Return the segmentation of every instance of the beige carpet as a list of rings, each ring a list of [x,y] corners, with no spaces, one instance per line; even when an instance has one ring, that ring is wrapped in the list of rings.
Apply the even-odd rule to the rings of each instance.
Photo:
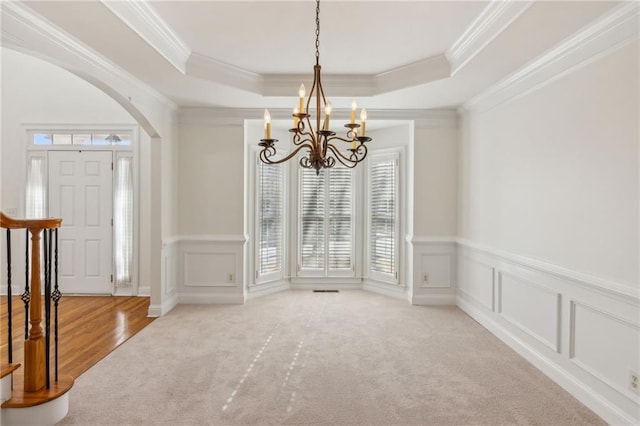
[[[172,425],[289,424],[345,425],[358,424],[398,425],[574,425],[605,424],[602,420],[457,308],[410,306],[404,302],[360,291],[349,291],[336,294],[290,291],[254,300],[243,306],[182,305],[155,321],[79,378],[70,395],[70,412],[60,425]]]

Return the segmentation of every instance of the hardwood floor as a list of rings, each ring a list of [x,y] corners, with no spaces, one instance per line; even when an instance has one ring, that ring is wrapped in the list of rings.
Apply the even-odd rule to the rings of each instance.
[[[59,304],[59,374],[76,378],[107,355],[114,349],[153,321],[153,318],[147,318],[149,298],[145,297],[64,296]],[[13,363],[23,363],[24,323],[24,306],[19,297],[12,297],[13,311]],[[0,353],[0,363],[5,364],[8,360],[7,321],[7,297],[0,297],[0,328],[1,332]],[[21,381],[20,373],[23,369],[17,369],[16,379]],[[51,364],[53,373],[53,342]],[[52,315],[52,337],[53,341],[53,313]]]

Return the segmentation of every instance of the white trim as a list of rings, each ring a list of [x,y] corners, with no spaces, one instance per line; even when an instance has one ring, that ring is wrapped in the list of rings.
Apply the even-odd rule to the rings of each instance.
[[[195,107],[180,108],[180,117],[179,121],[181,126],[191,126],[195,125],[206,126],[244,126],[244,120],[261,120],[265,109],[253,108],[231,108],[215,107],[211,108]],[[433,109],[368,109],[368,115],[376,120],[401,120],[414,121],[417,128],[457,128],[459,123],[459,115],[456,109],[448,108]],[[269,111],[273,120],[291,120],[291,109],[285,108],[270,108]],[[335,109],[333,114],[347,116],[350,110],[346,109]]]
[[[499,35],[532,5],[534,1],[514,1],[492,0],[466,30],[458,40],[446,51],[446,55],[451,65],[451,76],[453,76],[478,54],[492,41]]]
[[[492,333],[554,381],[610,424],[636,424],[638,420],[631,417],[604,399],[595,391],[579,381],[569,372],[555,364],[549,359],[515,336],[494,320],[488,314],[462,298],[457,297],[457,306],[481,325]]]
[[[259,74],[255,73],[233,65],[228,64],[199,53],[192,52],[185,65],[186,74],[192,76],[227,85],[244,90],[256,93],[262,92],[263,81],[264,77]],[[288,87],[289,91],[291,87],[295,87],[295,84]]]
[[[186,72],[186,63],[191,53],[190,49],[186,44],[160,16],[156,12],[147,1],[133,0],[109,1],[101,0],[102,4],[106,7],[136,33],[179,71],[184,75]]]
[[[479,251],[508,260],[519,265],[541,271],[564,279],[568,279],[587,288],[598,290],[623,300],[634,305],[640,305],[640,289],[631,285],[626,285],[610,280],[605,279],[573,270],[534,258],[515,254],[494,248],[475,242],[460,238],[457,243],[461,246]]]
[[[173,309],[178,303],[178,295],[175,293],[170,295],[170,297],[164,298],[163,302],[159,305],[155,304],[149,306],[147,317],[160,317],[165,315]]]
[[[458,238],[454,236],[423,236],[415,237],[407,236],[406,241],[415,245],[449,245],[454,246],[457,244]]]
[[[223,294],[219,293],[215,294],[199,293],[190,293],[180,292],[177,296],[177,303],[182,304],[244,304],[245,301],[243,293],[235,293]]]
[[[368,291],[386,296],[405,301],[407,300],[407,288],[403,286],[396,284],[390,284],[376,281],[372,280],[363,280],[361,288],[366,291]]]
[[[625,2],[613,10],[597,19],[577,33],[564,40],[539,57],[465,103],[462,109],[485,111],[519,98],[547,85],[580,67],[589,63],[623,46],[629,42],[638,38],[638,11],[640,6],[638,2]]]
[[[412,305],[439,306],[456,306],[456,295],[452,293],[443,294],[433,293],[420,293],[412,296],[411,301]]]
[[[123,69],[117,66],[87,46],[54,25],[49,21],[35,12],[22,2],[1,2],[1,8],[3,17],[2,34],[2,44],[20,50],[26,49],[30,51],[34,48],[29,46],[30,42],[39,45],[37,52],[48,55],[51,47],[55,49],[62,49],[81,61],[116,79],[127,87],[139,90],[166,105],[173,111],[178,110],[178,105],[162,94]],[[15,30],[18,34],[14,34],[10,31]],[[43,46],[42,41],[48,43]],[[37,39],[32,39],[34,34]]]
[[[246,299],[249,300],[288,290],[290,289],[290,284],[289,286],[288,280],[279,280],[271,282],[260,284],[256,284],[248,286]]]

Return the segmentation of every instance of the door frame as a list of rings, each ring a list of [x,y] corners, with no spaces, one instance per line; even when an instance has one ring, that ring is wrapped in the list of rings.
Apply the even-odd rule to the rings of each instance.
[[[49,208],[48,151],[112,151],[112,161],[115,165],[119,157],[125,156],[132,157],[134,210],[133,219],[133,246],[132,279],[130,286],[116,286],[114,280],[112,295],[117,296],[139,296],[139,217],[140,213],[139,190],[139,145],[139,126],[130,124],[126,125],[114,124],[110,125],[98,124],[94,125],[86,124],[27,124],[22,126],[25,137],[25,170],[23,174],[23,198],[22,207],[26,206],[26,189],[30,160],[34,157],[44,158],[45,170],[44,169],[45,186],[47,190],[46,205],[47,213]],[[119,145],[35,145],[33,141],[35,133],[131,133],[131,146]],[[112,262],[112,271],[114,271],[114,236],[112,227]],[[112,176],[112,186],[115,190],[115,172]],[[112,209],[114,205],[113,195],[116,191],[112,191]]]

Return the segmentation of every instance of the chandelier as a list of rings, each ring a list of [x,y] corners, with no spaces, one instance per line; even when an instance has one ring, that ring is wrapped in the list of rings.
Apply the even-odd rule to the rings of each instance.
[[[271,117],[267,109],[264,114],[264,123],[265,133],[259,144],[262,148],[259,155],[261,162],[269,164],[277,164],[285,162],[297,155],[301,150],[306,149],[306,154],[300,158],[299,163],[301,167],[315,169],[318,175],[321,168],[331,168],[336,164],[336,160],[346,167],[353,168],[367,156],[367,148],[364,142],[368,142],[372,139],[365,136],[367,115],[366,111],[363,107],[360,116],[360,124],[356,123],[356,101],[352,101],[350,122],[344,125],[346,133],[344,137],[336,136],[336,133],[330,130],[330,118],[332,111],[332,104],[326,100],[321,81],[321,67],[319,63],[320,5],[320,0],[316,0],[316,29],[314,77],[310,93],[305,103],[305,88],[303,83],[299,89],[299,107],[293,110],[293,128],[289,129],[292,134],[293,151],[281,158],[277,155],[275,144],[278,140],[272,138]],[[315,96],[315,128],[314,128],[309,108]],[[337,146],[336,142],[345,142],[345,149],[343,153]],[[321,103],[324,108],[324,120],[321,126]]]

